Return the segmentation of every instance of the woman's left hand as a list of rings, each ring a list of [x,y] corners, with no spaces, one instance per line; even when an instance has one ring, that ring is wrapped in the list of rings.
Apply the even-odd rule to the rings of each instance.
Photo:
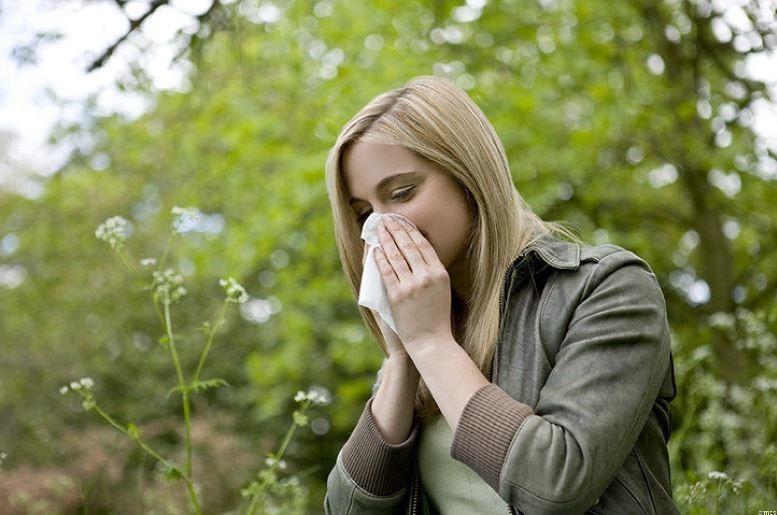
[[[451,290],[449,274],[439,259],[435,250],[429,242],[418,230],[397,217],[384,217],[387,227],[381,223],[378,229],[381,247],[375,250],[375,258],[383,279],[398,335],[409,354],[416,344],[425,340],[437,338],[452,337],[451,322]]]

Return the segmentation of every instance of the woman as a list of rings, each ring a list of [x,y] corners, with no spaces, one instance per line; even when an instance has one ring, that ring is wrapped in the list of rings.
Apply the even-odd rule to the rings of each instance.
[[[372,212],[386,222],[375,257],[388,295],[396,333],[372,310],[359,306],[360,314],[386,355],[370,399],[328,477],[324,511],[335,514],[384,513],[678,513],[672,499],[667,447],[671,420],[669,404],[676,394],[665,302],[654,273],[641,257],[614,244],[586,246],[561,224],[544,221],[534,214],[514,187],[503,147],[488,119],[463,91],[441,77],[421,76],[396,89],[377,96],[344,126],[327,160],[327,187],[333,210],[338,250],[349,284],[357,297],[366,250],[360,237],[362,224]]]

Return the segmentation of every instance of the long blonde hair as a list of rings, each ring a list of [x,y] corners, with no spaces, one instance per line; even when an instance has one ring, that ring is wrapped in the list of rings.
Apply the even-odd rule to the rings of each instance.
[[[358,221],[348,202],[347,188],[343,179],[341,158],[348,146],[360,141],[401,146],[441,166],[463,190],[473,217],[469,226],[471,231],[465,260],[470,267],[470,276],[478,278],[472,286],[459,343],[486,377],[490,378],[491,366],[499,335],[499,302],[504,274],[511,262],[531,243],[543,234],[556,233],[577,242],[582,240],[559,222],[543,221],[534,213],[515,188],[504,148],[494,129],[484,114],[468,95],[448,80],[437,76],[417,76],[403,86],[377,95],[343,126],[328,156],[326,166],[326,185],[333,212],[335,235],[340,258],[347,279],[356,300],[361,280],[364,246]],[[439,414],[439,408],[421,377],[414,404],[417,416],[426,421]],[[360,315],[386,356],[386,344],[370,309],[357,305]]]

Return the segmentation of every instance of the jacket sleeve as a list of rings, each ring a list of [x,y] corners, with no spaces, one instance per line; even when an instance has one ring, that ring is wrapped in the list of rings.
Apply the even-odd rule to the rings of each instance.
[[[374,399],[377,383],[351,435],[338,454],[334,468],[330,472],[327,479],[327,489],[324,500],[324,510],[326,515],[388,514],[401,513],[404,507],[404,499],[408,489],[411,463],[419,429],[419,420],[414,416],[412,428],[406,440],[398,444],[392,444],[386,441],[372,417],[371,407]]]
[[[516,400],[493,383],[480,388],[466,404],[454,433],[450,457],[469,465],[506,501],[525,512],[543,514],[581,513],[591,507],[610,484],[636,442],[658,394],[670,361],[670,340],[665,301],[656,277],[644,261],[627,249],[604,257],[595,265],[572,316],[555,358],[555,362],[534,408]]]

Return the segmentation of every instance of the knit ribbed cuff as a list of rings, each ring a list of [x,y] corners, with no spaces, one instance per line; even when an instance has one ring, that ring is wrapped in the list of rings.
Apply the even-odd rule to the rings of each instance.
[[[407,439],[399,444],[392,444],[386,441],[375,422],[371,412],[373,396],[367,402],[361,416],[349,438],[341,450],[343,466],[350,477],[360,488],[375,496],[390,496],[399,492],[408,482],[412,456],[419,429],[418,419],[414,416],[412,429]]]
[[[499,476],[511,443],[516,433],[526,418],[535,413],[531,407],[514,399],[496,384],[490,383],[477,390],[468,401],[463,410],[453,436],[450,455],[454,459],[466,464],[497,492],[499,492]]]

